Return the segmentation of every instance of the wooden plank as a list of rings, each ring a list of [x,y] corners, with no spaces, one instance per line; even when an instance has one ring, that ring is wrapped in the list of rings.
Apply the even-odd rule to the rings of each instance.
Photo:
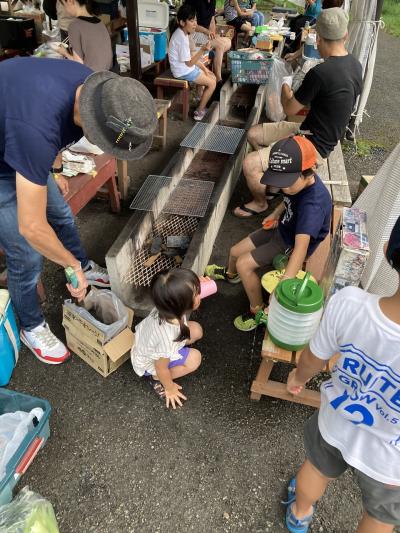
[[[253,392],[253,383],[265,384],[268,380],[274,364],[272,360],[262,359],[260,366],[255,379],[252,384],[251,389],[250,399],[257,401],[259,401],[262,395],[256,392]]]
[[[128,190],[129,183],[130,179],[128,175],[128,164],[127,160],[117,160],[117,172],[118,184],[118,188],[120,192],[121,198],[123,200],[127,198]]]
[[[279,347],[274,344],[271,340],[268,334],[268,332],[266,329],[265,335],[262,346],[261,356],[267,358],[277,361],[287,362],[291,363],[293,354],[292,352]]]
[[[331,243],[331,236],[332,235],[328,234],[322,243],[321,242],[312,255],[306,262],[306,270],[311,272],[311,273],[319,284],[322,278],[324,269],[327,259],[329,255]]]
[[[286,384],[270,380],[265,384],[255,381],[254,381],[251,388],[252,393],[257,394],[270,396],[276,398],[317,408],[320,408],[320,392],[310,390],[305,388],[299,395],[293,395],[288,392],[287,393]]]
[[[330,179],[329,172],[328,164],[327,160],[323,160],[323,162],[318,165],[317,172],[318,175],[325,184],[331,196],[332,196],[331,184],[327,183]]]
[[[334,181],[342,181],[343,185],[332,185],[332,196],[334,205],[351,206],[352,202],[344,160],[340,141],[328,158],[328,163],[330,179]]]

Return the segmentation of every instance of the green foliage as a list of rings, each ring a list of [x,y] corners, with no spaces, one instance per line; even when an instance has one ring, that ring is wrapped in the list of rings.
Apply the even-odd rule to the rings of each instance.
[[[400,0],[384,0],[382,12],[382,17],[385,23],[387,32],[396,36],[400,38]]]
[[[351,142],[343,142],[342,148],[345,153],[353,153],[359,157],[366,157],[370,156],[375,149],[383,149],[385,148],[382,144],[372,141],[365,139],[357,139],[356,146]]]

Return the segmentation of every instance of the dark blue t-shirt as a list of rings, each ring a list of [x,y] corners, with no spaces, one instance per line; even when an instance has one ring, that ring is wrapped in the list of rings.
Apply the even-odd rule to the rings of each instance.
[[[15,178],[16,171],[29,180],[40,185],[46,185],[48,174],[59,150],[83,136],[82,130],[73,123],[73,113],[76,90],[92,72],[88,67],[74,61],[27,57],[6,60],[0,63],[0,178]]]
[[[296,234],[301,234],[310,235],[310,241],[308,249],[307,256],[311,255],[321,241],[323,241],[329,232],[330,226],[332,203],[330,195],[326,187],[318,176],[315,174],[315,183],[299,192],[297,195],[284,195],[285,210],[280,219],[278,228],[281,235],[286,244],[290,247],[294,247]]]

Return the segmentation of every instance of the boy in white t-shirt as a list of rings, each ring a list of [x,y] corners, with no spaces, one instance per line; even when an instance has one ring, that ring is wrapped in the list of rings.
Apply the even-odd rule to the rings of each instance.
[[[204,87],[199,103],[193,118],[197,121],[201,121],[207,113],[206,105],[214,93],[216,86],[216,80],[215,75],[204,66],[200,60],[204,52],[211,49],[209,41],[201,47],[192,57],[190,49],[189,36],[195,31],[197,24],[196,14],[194,8],[188,4],[184,4],[179,9],[177,15],[177,27],[170,39],[168,53],[171,71],[175,78],[193,82],[198,85]]]
[[[329,482],[342,474],[350,465],[353,469],[362,494],[364,512],[356,533],[392,533],[394,525],[400,525],[400,287],[392,297],[380,297],[354,287],[346,287],[332,297],[328,304],[319,329],[302,355],[297,368],[289,375],[287,387],[290,393],[299,394],[308,380],[321,371],[332,356],[339,352],[340,357],[333,369],[331,378],[321,385],[321,408],[307,422],[305,428],[305,446],[307,458],[297,475],[289,484],[286,523],[288,530],[293,533],[306,533],[311,522],[315,503],[322,497]],[[400,274],[400,217],[392,230],[389,242],[385,247],[385,255],[392,267]]]

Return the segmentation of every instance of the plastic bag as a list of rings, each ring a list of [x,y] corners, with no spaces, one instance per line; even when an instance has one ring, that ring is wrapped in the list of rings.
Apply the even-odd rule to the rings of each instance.
[[[292,74],[292,68],[288,63],[281,59],[274,59],[268,85],[266,91],[266,115],[268,119],[274,122],[278,122],[284,120],[286,116],[281,105],[281,99],[282,81],[284,77]]]
[[[92,288],[84,301],[84,307],[77,306],[70,300],[65,301],[65,305],[78,314],[105,334],[105,340],[108,341],[114,337],[128,325],[128,313],[127,309],[118,297],[111,290],[100,290]]]
[[[43,409],[39,408],[33,408],[30,412],[20,411],[6,413],[0,416],[0,480],[3,478],[6,472],[6,466],[22,442],[29,431],[33,429],[33,420],[35,419],[40,420],[43,415]]]
[[[293,77],[292,89],[295,93],[303,82],[305,75],[313,68],[317,65],[323,62],[323,59],[309,59],[304,61],[303,65],[296,70]]]
[[[53,508],[49,501],[25,487],[14,499],[11,503],[4,505],[0,507],[0,531],[3,533],[59,533],[59,530]]]

